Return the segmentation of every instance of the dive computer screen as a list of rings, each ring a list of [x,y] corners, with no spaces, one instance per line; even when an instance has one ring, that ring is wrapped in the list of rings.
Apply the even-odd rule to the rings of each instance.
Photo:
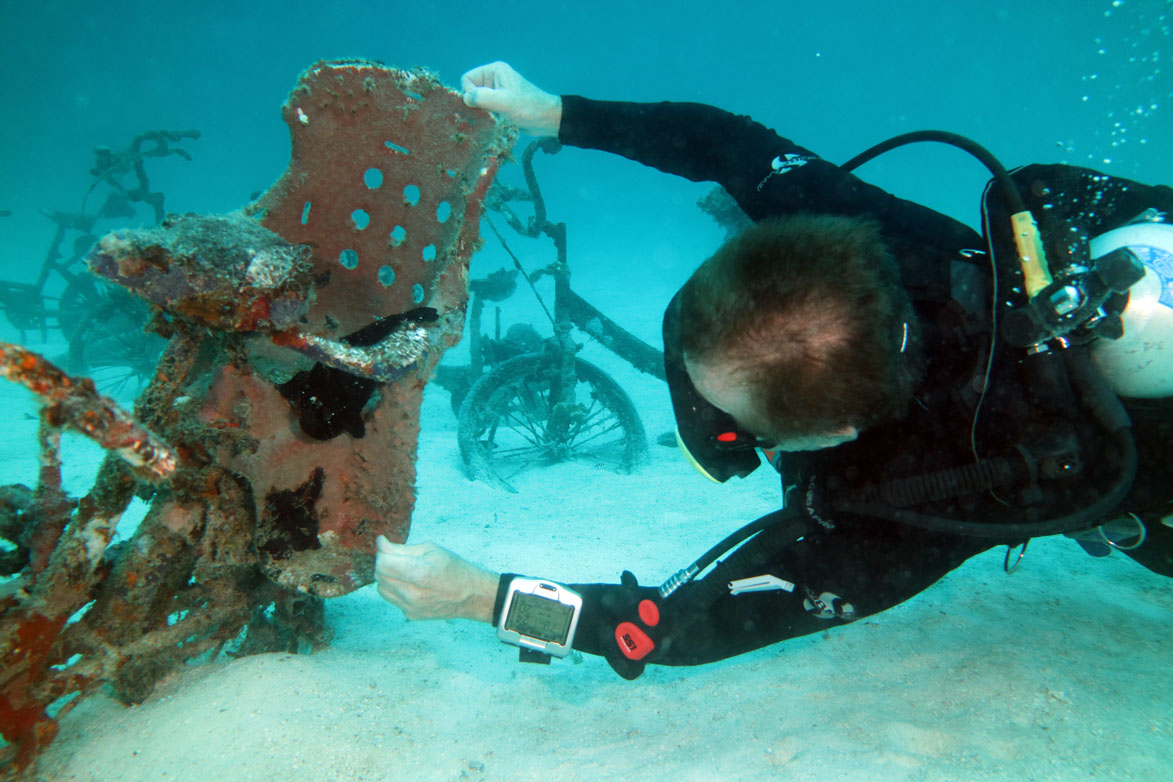
[[[516,632],[523,636],[562,644],[566,643],[574,613],[573,607],[551,599],[518,591],[513,597],[505,624],[505,630]]]

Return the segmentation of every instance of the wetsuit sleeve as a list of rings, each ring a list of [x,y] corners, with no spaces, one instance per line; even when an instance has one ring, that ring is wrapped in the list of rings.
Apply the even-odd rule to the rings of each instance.
[[[895,243],[935,247],[951,252],[974,245],[980,238],[966,226],[928,208],[897,197],[867,183],[750,118],[698,103],[635,103],[591,100],[570,94],[564,97],[559,139],[565,144],[610,152],[693,181],[713,181],[723,186],[752,220],[803,212],[868,217],[879,221],[886,238]],[[771,162],[781,158],[783,171],[775,173]]]
[[[712,181],[723,185],[754,221],[776,213],[817,209],[823,178],[816,175],[797,178],[820,182],[820,187],[794,187],[771,191],[772,198],[763,198],[756,187],[771,173],[771,162],[776,156],[795,155],[813,170],[835,167],[755,121],[702,104],[662,102],[649,104],[593,100],[571,95],[564,96],[559,140],[569,145],[610,152],[692,181]]]
[[[699,665],[719,660],[881,612],[924,590],[989,544],[978,539],[949,536],[874,520],[843,525],[804,536],[801,541],[770,553],[765,565],[742,573],[723,562],[703,579],[685,585],[667,599],[660,598],[656,587],[635,585],[632,578],[621,584],[573,584],[569,586],[585,599],[573,648],[582,652],[603,656],[623,677],[636,678],[647,663],[674,666]],[[727,582],[768,573],[796,584],[795,589],[731,595]],[[622,654],[619,627],[634,626],[655,644],[649,655],[634,663]],[[494,620],[496,622],[512,575],[502,576]],[[654,612],[640,607],[645,601],[655,605]]]

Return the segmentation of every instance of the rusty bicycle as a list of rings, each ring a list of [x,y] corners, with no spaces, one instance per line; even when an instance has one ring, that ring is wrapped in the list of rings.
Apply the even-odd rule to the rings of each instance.
[[[564,222],[550,222],[533,165],[535,153],[557,154],[561,145],[551,138],[531,142],[520,158],[526,189],[496,184],[486,199],[488,224],[513,260],[515,269],[504,269],[470,283],[469,340],[471,361],[467,367],[450,368],[437,379],[453,393],[453,409],[458,413],[458,441],[466,474],[514,492],[513,478],[533,467],[575,461],[622,472],[632,472],[647,460],[648,447],[645,429],[631,398],[610,374],[578,356],[581,346],[573,340],[577,330],[640,371],[664,379],[662,352],[631,334],[572,290]],[[493,337],[481,333],[485,302],[501,302],[514,294],[519,278],[533,290],[554,333],[545,339],[530,324],[514,324],[501,334],[501,307],[497,306]],[[551,239],[556,258],[546,267],[527,274],[488,214],[498,215],[520,237]],[[533,283],[546,276],[553,278],[553,306],[549,308]],[[529,213],[525,220],[517,213],[524,205]]]

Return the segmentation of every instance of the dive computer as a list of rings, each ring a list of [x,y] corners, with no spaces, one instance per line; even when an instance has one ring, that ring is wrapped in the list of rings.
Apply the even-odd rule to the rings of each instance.
[[[498,638],[502,641],[532,651],[558,657],[565,657],[570,653],[583,602],[580,595],[564,586],[540,579],[514,577],[509,586],[497,628]]]

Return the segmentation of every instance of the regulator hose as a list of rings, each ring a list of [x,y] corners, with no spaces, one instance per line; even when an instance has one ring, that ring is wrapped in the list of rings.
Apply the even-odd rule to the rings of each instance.
[[[660,597],[666,598],[714,562],[723,554],[744,543],[721,563],[720,567],[733,567],[739,571],[748,571],[759,566],[781,547],[797,542],[816,529],[817,523],[800,507],[786,507],[761,517],[728,536],[688,567],[677,572],[659,587]],[[711,574],[697,582],[698,593],[694,596],[699,605],[708,605],[729,589],[722,577]]]
[[[975,141],[959,134],[936,130],[923,130],[901,134],[879,143],[855,156],[839,167],[846,171],[850,171],[886,152],[904,145],[922,142],[936,142],[954,146],[968,153],[984,165],[998,184],[1012,213],[1018,213],[1027,211],[1023,198],[1006,169],[994,155]]]
[[[997,520],[966,521],[913,512],[874,502],[860,501],[847,497],[831,500],[830,504],[835,511],[883,519],[943,533],[975,537],[1014,540],[1058,534],[1092,527],[1114,509],[1127,495],[1136,477],[1138,456],[1127,411],[1082,350],[1076,349],[1064,354],[1065,363],[1082,405],[1110,435],[1118,453],[1120,467],[1116,478],[1108,489],[1097,501],[1075,512],[1043,521],[1022,523],[1004,523]]]

